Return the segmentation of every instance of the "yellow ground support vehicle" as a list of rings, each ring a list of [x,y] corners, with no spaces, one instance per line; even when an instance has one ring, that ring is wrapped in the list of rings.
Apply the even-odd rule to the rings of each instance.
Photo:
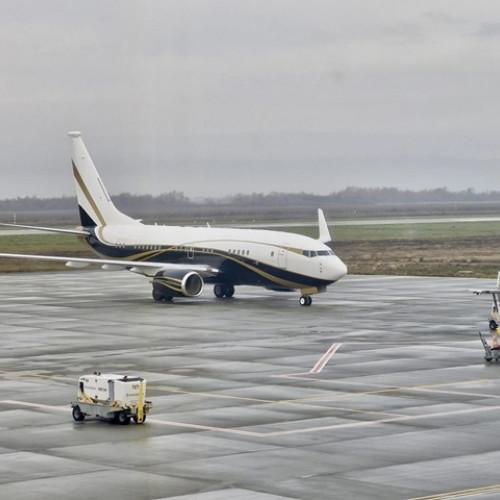
[[[129,425],[131,417],[138,424],[145,423],[146,415],[152,407],[152,403],[146,400],[146,381],[140,377],[124,375],[95,373],[91,375],[84,375],[79,378],[77,401],[71,403],[73,419],[79,423],[87,417],[99,418],[113,421],[122,425]]]

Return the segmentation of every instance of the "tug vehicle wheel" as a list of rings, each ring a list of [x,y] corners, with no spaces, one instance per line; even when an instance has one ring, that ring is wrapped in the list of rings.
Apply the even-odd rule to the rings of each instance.
[[[116,417],[117,422],[121,425],[126,425],[130,424],[130,416],[128,416],[126,412],[122,411],[118,413]]]
[[[72,415],[73,419],[77,422],[82,422],[85,418],[84,412],[83,414],[79,406],[74,406],[72,410]]]
[[[136,416],[132,417],[134,421],[136,424],[141,424],[145,423],[146,419],[146,414],[144,411],[143,415],[143,419],[142,422],[139,423],[138,420],[138,418]]]

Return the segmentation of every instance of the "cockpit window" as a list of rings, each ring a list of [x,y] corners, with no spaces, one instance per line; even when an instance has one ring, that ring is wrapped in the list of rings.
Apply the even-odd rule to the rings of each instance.
[[[301,255],[307,256],[305,257],[312,258],[318,256],[320,256],[335,255],[333,251],[331,250],[320,250],[316,251],[310,250],[303,250]]]

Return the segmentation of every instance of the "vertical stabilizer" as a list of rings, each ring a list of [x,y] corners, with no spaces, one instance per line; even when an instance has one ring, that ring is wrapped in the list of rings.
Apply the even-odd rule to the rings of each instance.
[[[117,209],[113,203],[104,185],[101,180],[92,160],[87,150],[79,132],[69,132],[72,144],[72,162],[74,178],[75,178],[77,199],[80,213],[81,223],[83,227],[90,227],[110,225],[120,225],[139,224],[139,222],[124,214]]]

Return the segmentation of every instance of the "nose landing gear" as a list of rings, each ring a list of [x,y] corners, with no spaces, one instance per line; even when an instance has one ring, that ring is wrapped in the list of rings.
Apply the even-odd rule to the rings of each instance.
[[[311,296],[307,295],[302,295],[299,300],[300,305],[303,306],[309,306],[312,304],[312,300]]]

